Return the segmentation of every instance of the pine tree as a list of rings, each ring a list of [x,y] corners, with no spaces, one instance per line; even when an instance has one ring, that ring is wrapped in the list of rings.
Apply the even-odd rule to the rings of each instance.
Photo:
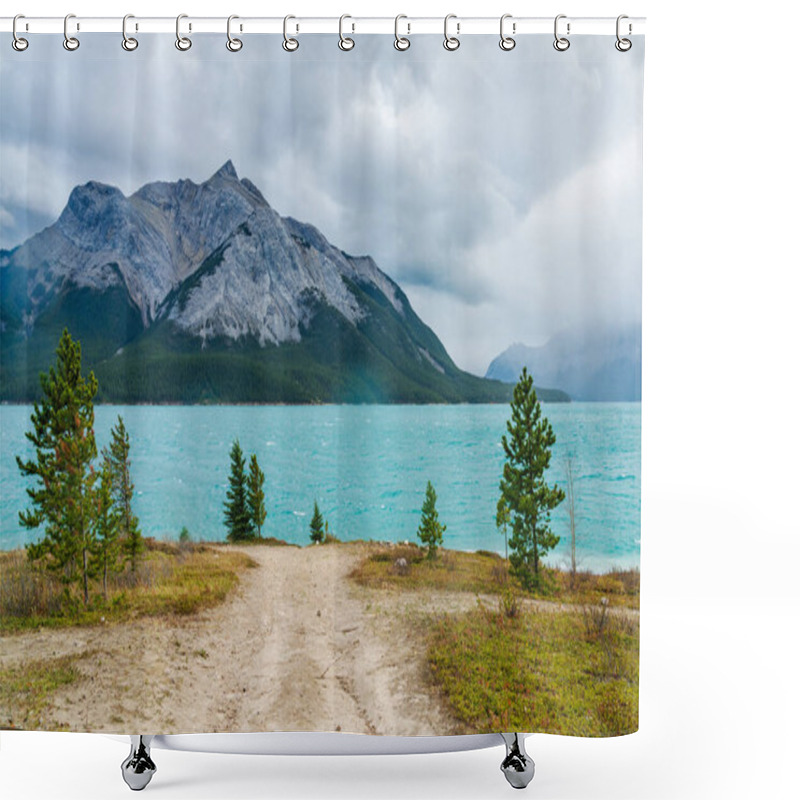
[[[130,563],[132,572],[136,572],[137,557],[144,551],[144,543],[137,518],[132,512],[132,501],[134,494],[134,485],[131,478],[130,463],[130,439],[122,418],[118,415],[116,425],[112,428],[110,446],[103,451],[104,462],[108,464],[111,475],[111,493],[115,513],[118,518],[119,532],[122,550]]]
[[[427,554],[429,559],[435,559],[438,547],[442,545],[444,532],[447,527],[439,522],[438,513],[436,506],[437,496],[432,483],[427,481],[426,494],[422,507],[420,524],[417,531],[417,536],[428,549]]]
[[[230,453],[231,464],[229,479],[229,485],[226,495],[227,499],[224,505],[225,510],[224,517],[226,526],[228,530],[227,537],[229,541],[246,541],[254,538],[253,526],[247,502],[247,482],[245,472],[246,462],[237,438],[233,443]]]
[[[514,390],[511,405],[511,417],[507,422],[507,435],[502,436],[502,444],[506,459],[500,484],[501,501],[508,507],[512,532],[509,544],[512,552],[510,558],[512,570],[528,589],[539,585],[539,560],[558,543],[559,537],[553,534],[549,527],[550,513],[564,498],[564,492],[556,485],[548,486],[545,480],[545,472],[549,466],[552,448],[556,440],[552,427],[542,412],[533,384],[532,378],[524,367]]]
[[[324,521],[317,502],[315,499],[314,505],[314,509],[310,525],[310,538],[313,543],[322,543],[324,540]]]
[[[249,472],[247,480],[247,505],[252,525],[258,538],[261,538],[262,527],[266,519],[267,513],[263,488],[265,476],[258,464],[256,455],[252,453],[249,464]]]
[[[113,494],[113,476],[109,458],[105,457],[100,477],[99,487],[96,492],[94,521],[95,527],[95,555],[98,571],[102,574],[103,594],[104,600],[108,600],[108,579],[109,575],[119,571],[120,539],[120,516],[116,509]]]
[[[32,530],[44,525],[44,536],[37,542],[26,547],[30,560],[42,560],[48,568],[60,573],[66,598],[70,599],[70,586],[79,579],[82,583],[84,606],[89,603],[89,579],[92,571],[91,556],[94,545],[93,511],[95,474],[92,464],[97,452],[94,431],[94,415],[93,400],[99,386],[92,372],[86,379],[81,374],[81,348],[65,328],[56,350],[56,365],[40,376],[42,400],[35,404],[31,419],[33,430],[24,434],[36,451],[35,459],[24,461],[18,456],[16,462],[23,476],[35,479],[35,485],[26,490],[32,506],[19,514],[20,525]]]

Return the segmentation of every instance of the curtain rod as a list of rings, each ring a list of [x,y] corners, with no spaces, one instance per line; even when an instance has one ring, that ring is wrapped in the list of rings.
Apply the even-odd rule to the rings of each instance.
[[[561,16],[559,24],[564,32],[568,23],[570,35],[600,34],[615,35],[617,18]],[[449,30],[456,35],[500,34],[500,15],[496,17],[451,17]],[[347,17],[342,24],[345,34],[395,34],[395,17]],[[282,34],[284,30],[284,17],[242,17],[233,20],[232,29],[236,34]],[[77,15],[69,19],[70,33],[122,33],[122,17],[82,17]],[[511,36],[548,33],[552,35],[554,30],[554,17],[508,17],[505,22],[505,32]],[[291,34],[340,33],[340,21],[338,17],[298,17],[291,18],[289,29]],[[32,17],[20,17],[17,24],[17,34],[40,34],[64,33],[64,17]],[[128,18],[127,33],[176,33],[176,17],[136,17]],[[409,17],[399,19],[400,35],[429,34],[443,35],[444,17]],[[196,17],[187,15],[181,22],[181,31],[188,34],[207,33],[226,34],[228,23],[228,17]],[[642,17],[631,17],[624,20],[624,35],[644,34],[646,19]],[[0,17],[0,32],[12,33],[13,17]]]

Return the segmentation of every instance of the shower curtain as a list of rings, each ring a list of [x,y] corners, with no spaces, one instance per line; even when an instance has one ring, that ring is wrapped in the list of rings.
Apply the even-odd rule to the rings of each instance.
[[[404,735],[537,731],[584,736],[621,735],[638,728],[641,336],[641,169],[643,36],[626,52],[610,36],[577,36],[568,49],[553,47],[553,37],[531,35],[504,50],[495,36],[469,36],[452,51],[438,37],[422,34],[395,48],[390,36],[354,35],[352,47],[332,35],[255,36],[227,49],[225,36],[149,35],[124,48],[117,34],[85,34],[71,50],[60,35],[32,35],[27,50],[0,47],[0,401],[0,728],[130,732],[336,731]]]

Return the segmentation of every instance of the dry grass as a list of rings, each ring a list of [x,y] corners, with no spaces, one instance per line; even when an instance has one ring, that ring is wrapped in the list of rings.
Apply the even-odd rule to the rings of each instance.
[[[256,566],[256,562],[234,547],[218,548],[201,544],[160,542],[148,538],[145,553],[134,572],[128,567],[109,581],[109,599],[104,601],[100,582],[93,583],[89,608],[65,595],[59,579],[30,562],[25,552],[20,550],[0,554],[0,632],[11,632],[40,627],[57,627],[125,621],[136,617],[191,614],[222,602],[227,594],[238,583],[238,573],[243,569]]]
[[[238,543],[234,543],[224,542],[214,543],[214,547],[237,547],[239,544],[249,546],[282,547],[292,547],[299,548],[300,545],[290,543],[272,536],[265,536],[267,537],[256,538]]]
[[[50,573],[33,568],[24,550],[15,550],[8,552],[0,552],[0,627],[5,617],[23,617],[27,616],[48,617],[60,613],[64,600],[62,583]]]
[[[350,578],[360,585],[381,589],[415,590],[423,588],[486,594],[506,595],[511,590],[520,596],[546,599],[583,606],[600,604],[604,596],[610,606],[639,608],[639,570],[617,570],[598,575],[584,570],[576,575],[574,588],[570,588],[570,576],[568,572],[550,568],[544,568],[540,591],[526,592],[509,572],[506,562],[500,555],[486,551],[468,552],[440,549],[438,558],[432,561],[426,560],[426,550],[413,544],[382,546],[365,558],[350,574]]]
[[[605,596],[611,606],[619,605],[631,608],[639,608],[640,586],[640,569],[615,569],[606,573],[598,574],[586,571],[580,571],[576,573],[574,588],[570,589],[571,576],[568,571],[549,570],[555,582],[557,596],[564,601],[580,604],[598,604]]]
[[[428,559],[426,550],[413,544],[381,547],[366,558],[349,575],[358,584],[372,588],[414,590],[423,588],[480,593],[499,593],[507,584],[507,575],[501,558],[495,554],[484,552],[471,553],[439,549],[436,559]]]

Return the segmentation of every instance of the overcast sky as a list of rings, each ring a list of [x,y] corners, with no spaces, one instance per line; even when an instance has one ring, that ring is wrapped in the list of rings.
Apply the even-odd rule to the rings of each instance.
[[[353,254],[369,254],[405,290],[418,314],[433,328],[459,366],[482,375],[491,359],[515,341],[538,345],[558,330],[585,324],[638,322],[641,311],[641,100],[643,41],[624,55],[613,49],[613,37],[576,37],[567,53],[556,53],[550,37],[523,37],[514,51],[501,52],[495,36],[465,37],[459,51],[447,53],[436,36],[413,37],[411,50],[399,54],[386,36],[357,37],[354,51],[341,53],[333,36],[305,36],[297,53],[286,54],[275,36],[246,37],[241,53],[228,54],[222,36],[197,36],[190,52],[178,53],[171,35],[143,36],[137,52],[123,52],[117,35],[84,35],[78,52],[66,53],[58,36],[36,36],[22,55],[5,46],[0,52],[0,247],[12,247],[57,218],[73,186],[93,179],[116,185],[127,195],[151,180],[206,179],[230,157],[241,177],[250,177],[277,211],[316,225],[333,244]]]

